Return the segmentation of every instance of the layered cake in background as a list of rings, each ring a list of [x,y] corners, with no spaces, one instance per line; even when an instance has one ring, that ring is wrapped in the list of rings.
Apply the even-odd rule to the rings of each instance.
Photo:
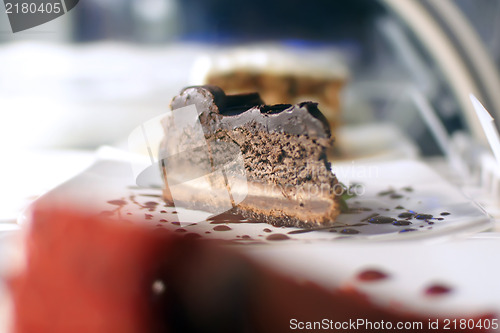
[[[215,241],[189,238],[162,228],[158,229],[141,223],[132,223],[57,206],[34,206],[26,229],[25,244],[26,264],[24,269],[10,277],[9,284],[14,307],[13,333],[49,332],[54,333],[149,333],[172,332],[287,332],[294,329],[312,331],[325,331],[324,325],[333,325],[328,329],[343,332],[363,331],[368,332],[381,330],[345,325],[339,328],[333,324],[363,321],[393,323],[392,332],[448,332],[443,328],[432,330],[427,327],[434,318],[401,311],[398,307],[387,308],[373,302],[365,295],[353,289],[326,289],[253,260],[246,256],[242,248],[223,246]],[[397,322],[421,322],[424,326],[415,326],[411,329],[398,329]],[[461,329],[457,327],[456,331],[489,331],[478,327]],[[320,323],[322,327],[306,328],[304,323]],[[378,276],[373,274],[366,277],[373,279]],[[454,316],[447,316],[447,320],[453,321]]]
[[[190,208],[206,209],[224,207],[220,212],[236,207],[245,217],[268,222],[276,226],[312,227],[332,224],[340,213],[340,201],[343,189],[332,172],[326,153],[332,146],[333,141],[327,121],[318,108],[316,103],[305,102],[294,105],[281,104],[275,105],[264,105],[258,94],[227,95],[217,86],[197,86],[186,88],[172,100],[171,105],[177,119],[165,118],[164,123],[165,136],[159,152],[165,186],[164,196],[166,201]],[[183,115],[188,118],[198,118],[202,129],[201,135],[196,133],[196,128],[179,130],[179,124],[183,122]],[[196,106],[195,116],[189,116],[189,106]],[[231,203],[226,198],[229,191]],[[242,168],[238,168],[238,158]]]
[[[220,51],[215,54],[199,59],[193,70],[194,75],[193,84],[204,84],[217,85],[229,94],[243,93],[257,91],[267,104],[277,104],[282,103],[295,104],[305,100],[311,100],[316,101],[333,129],[339,125],[341,120],[341,111],[340,94],[349,76],[345,61],[339,50],[328,48],[300,48],[272,46],[266,45],[262,46],[250,46]]]

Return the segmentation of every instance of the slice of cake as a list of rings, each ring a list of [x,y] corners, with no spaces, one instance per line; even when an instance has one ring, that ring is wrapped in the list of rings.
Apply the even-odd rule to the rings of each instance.
[[[269,106],[264,104],[257,93],[228,96],[217,86],[197,86],[186,88],[172,100],[171,107],[176,115],[176,120],[164,120],[165,137],[160,148],[160,156],[165,187],[164,196],[166,200],[189,207],[212,209],[221,212],[234,207],[248,218],[263,220],[274,225],[308,227],[332,223],[340,212],[339,200],[343,190],[332,171],[325,152],[334,144],[327,121],[318,109],[316,103],[306,102],[295,105],[280,104]],[[189,128],[179,126],[187,121],[182,117],[193,119],[192,111],[199,121]]]

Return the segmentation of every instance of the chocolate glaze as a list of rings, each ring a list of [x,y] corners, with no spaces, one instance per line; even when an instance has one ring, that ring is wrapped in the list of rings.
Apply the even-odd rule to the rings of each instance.
[[[219,129],[231,130],[249,122],[254,122],[257,126],[261,126],[268,132],[274,132],[301,135],[305,134],[311,137],[326,138],[330,137],[329,123],[317,108],[317,103],[309,102],[304,102],[296,105],[282,104],[266,106],[257,93],[234,95],[227,95],[217,86],[206,85],[189,87],[182,90],[180,94],[171,101],[171,109],[173,110],[190,105],[196,105],[205,134],[212,134]]]

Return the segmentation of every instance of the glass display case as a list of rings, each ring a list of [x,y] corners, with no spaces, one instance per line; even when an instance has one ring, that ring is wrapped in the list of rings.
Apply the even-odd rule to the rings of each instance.
[[[386,308],[400,303],[413,314],[473,315],[500,310],[498,292],[485,292],[486,287],[494,289],[500,272],[484,255],[498,250],[500,209],[500,162],[494,152],[500,151],[497,129],[500,124],[500,2],[484,0],[390,0],[310,1],[288,0],[239,2],[220,0],[85,0],[54,21],[19,33],[10,33],[7,15],[0,16],[0,111],[5,121],[0,122],[0,148],[7,158],[0,175],[0,201],[7,204],[0,210],[0,253],[4,239],[30,223],[30,206],[52,202],[68,202],[68,198],[92,206],[102,214],[133,218],[178,232],[243,244],[247,258],[285,274],[315,283],[328,290],[352,285]],[[185,87],[208,84],[220,86],[229,94],[258,92],[266,104],[292,104],[313,100],[326,117],[335,143],[324,157],[344,187],[362,191],[346,201],[348,205],[332,227],[300,228],[264,225],[242,217],[218,219],[202,209],[165,206],[159,169],[146,176],[143,172],[157,166],[160,146],[170,139],[166,130],[171,100]],[[351,278],[367,267],[384,268],[395,281],[388,284],[363,285]],[[441,292],[439,282],[455,287],[459,291],[440,303],[421,295],[422,287],[436,282]],[[463,272],[455,257],[457,252],[472,269]],[[477,271],[485,271],[484,283],[478,283]],[[138,183],[138,174],[145,178],[146,188]]]

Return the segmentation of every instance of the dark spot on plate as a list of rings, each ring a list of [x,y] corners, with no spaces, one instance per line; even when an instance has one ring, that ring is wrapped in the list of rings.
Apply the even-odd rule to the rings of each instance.
[[[383,216],[376,216],[366,220],[370,223],[375,224],[387,224],[395,222],[396,220],[395,218]]]
[[[290,239],[290,237],[284,234],[278,233],[274,233],[276,234],[272,234],[266,237],[266,240],[273,241],[279,241],[286,240]]]
[[[232,230],[232,228],[226,225],[218,225],[213,228],[214,231],[227,231]]]
[[[409,228],[401,230],[400,229],[399,233],[404,233],[417,231],[417,229]]]
[[[405,212],[401,213],[397,216],[400,218],[412,218],[416,215],[414,213],[408,212]]]
[[[413,223],[407,220],[396,220],[398,221],[394,221],[392,224],[396,226],[407,226]]]
[[[121,206],[123,206],[127,204],[127,202],[125,200],[121,199],[119,200],[110,200],[106,202],[110,204],[112,205]]]
[[[388,276],[387,274],[381,271],[373,269],[368,269],[361,272],[357,275],[357,279],[361,281],[368,282],[383,280],[389,277]]]
[[[415,218],[419,220],[425,220],[432,219],[433,217],[433,215],[429,214],[418,214],[414,216],[416,217]]]
[[[425,289],[425,294],[430,296],[434,296],[447,294],[451,292],[453,290],[450,287],[442,284],[434,284]]]
[[[356,234],[361,233],[358,230],[350,228],[346,228],[341,231],[340,232],[340,233],[345,234]]]

